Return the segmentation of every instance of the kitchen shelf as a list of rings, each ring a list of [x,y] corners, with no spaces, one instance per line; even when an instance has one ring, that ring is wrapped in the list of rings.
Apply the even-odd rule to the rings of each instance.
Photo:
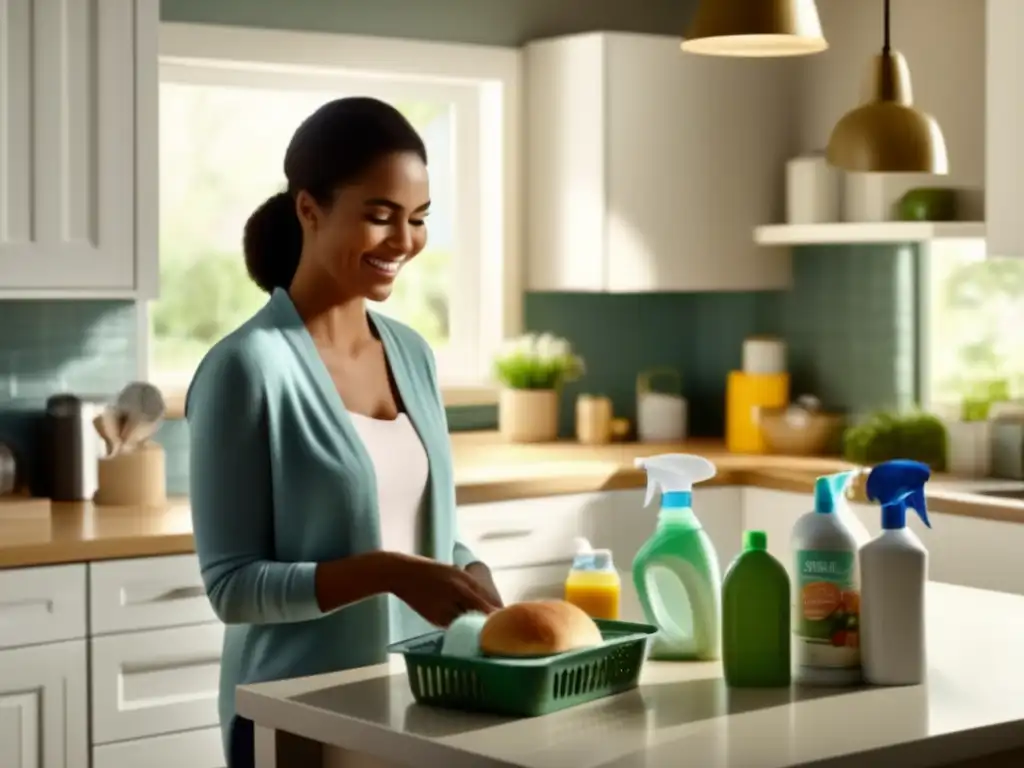
[[[814,224],[785,224],[760,226],[755,229],[754,238],[757,244],[767,246],[792,245],[915,242],[949,239],[985,239],[985,222],[913,222],[893,221],[889,222],[857,222]]]

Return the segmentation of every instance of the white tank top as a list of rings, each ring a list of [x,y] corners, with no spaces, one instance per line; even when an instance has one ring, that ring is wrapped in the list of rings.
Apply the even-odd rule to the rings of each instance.
[[[394,420],[381,420],[350,412],[352,421],[372,461],[375,469],[382,550],[421,555],[419,544],[425,494],[429,471],[426,452],[414,427],[406,414],[402,413]]]

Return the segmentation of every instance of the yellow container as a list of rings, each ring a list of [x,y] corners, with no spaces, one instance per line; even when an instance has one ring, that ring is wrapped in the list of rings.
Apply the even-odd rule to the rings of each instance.
[[[621,579],[613,564],[610,550],[606,550],[582,551],[577,555],[565,584],[565,600],[579,607],[593,619],[619,620],[621,596]]]
[[[727,385],[726,420],[726,447],[732,453],[765,453],[767,448],[759,422],[760,409],[782,408],[789,404],[789,376],[785,373],[763,374],[749,374],[739,371],[729,373]]]

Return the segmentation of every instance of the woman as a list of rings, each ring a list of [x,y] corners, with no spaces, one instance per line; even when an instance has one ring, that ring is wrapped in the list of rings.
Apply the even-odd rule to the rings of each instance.
[[[283,162],[288,188],[260,206],[245,225],[244,252],[250,277],[271,296],[266,306],[207,353],[190,387],[186,408],[191,434],[191,504],[196,544],[207,594],[220,619],[227,624],[221,672],[220,714],[230,768],[252,766],[252,723],[235,716],[235,687],[241,684],[315,674],[384,662],[389,640],[447,624],[466,610],[491,611],[502,605],[489,572],[455,536],[454,482],[445,414],[438,390],[434,359],[425,341],[407,326],[367,310],[365,300],[386,300],[403,266],[424,248],[429,197],[425,145],[407,120],[391,106],[370,98],[346,98],[327,103],[304,121],[291,140]]]

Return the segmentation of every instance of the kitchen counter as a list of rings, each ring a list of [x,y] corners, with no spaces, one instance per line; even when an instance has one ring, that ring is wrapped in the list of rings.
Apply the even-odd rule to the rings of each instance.
[[[899,688],[728,690],[722,680],[720,663],[647,662],[639,689],[544,717],[518,720],[429,708],[414,703],[401,661],[393,657],[390,664],[313,677],[240,687],[237,700],[238,712],[263,728],[256,743],[281,742],[276,768],[329,764],[327,754],[345,749],[370,758],[374,766],[505,768],[657,768],[671,766],[758,768],[868,766],[938,766],[999,753],[1011,753],[1024,766],[1024,721],[1024,659],[1018,639],[1024,635],[1024,597],[931,582],[928,595],[929,682],[925,685]],[[302,754],[301,763],[287,760],[288,751]]]
[[[735,484],[810,494],[816,476],[855,467],[837,458],[742,455],[728,453],[720,440],[695,440],[680,444],[647,444],[625,443],[588,447],[571,442],[529,445],[506,445],[492,432],[453,433],[452,437],[457,500],[460,505],[557,495],[644,487],[645,473],[632,467],[635,457],[668,452],[700,453],[718,466],[718,476],[700,487]],[[38,500],[21,504],[9,500],[0,505],[0,568],[189,553],[194,551],[188,499],[178,498],[159,508],[98,507],[90,503],[50,503]],[[943,489],[949,478],[936,478],[929,491],[930,510],[1004,521],[1024,522],[1024,503]]]

